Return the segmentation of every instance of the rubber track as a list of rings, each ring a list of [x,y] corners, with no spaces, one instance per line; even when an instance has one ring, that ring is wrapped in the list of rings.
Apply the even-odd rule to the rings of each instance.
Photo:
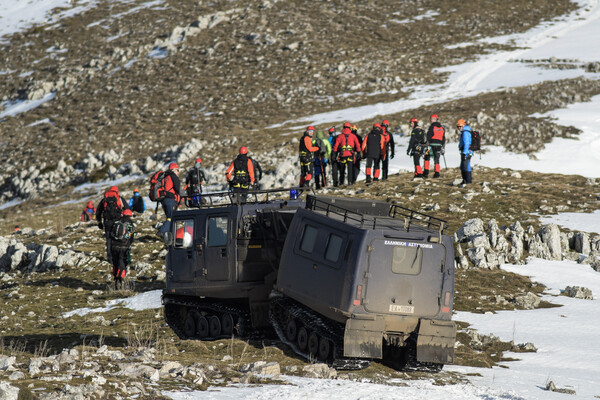
[[[164,295],[163,300],[165,308],[165,321],[181,339],[212,340],[216,340],[225,338],[229,339],[232,336],[222,335],[215,337],[211,337],[201,338],[197,336],[187,337],[184,332],[183,326],[185,322],[179,319],[179,309],[175,307],[167,307],[167,305],[175,305],[179,307],[196,310],[204,314],[217,315],[219,316],[224,313],[230,313],[237,322],[234,328],[234,333],[236,337],[247,337],[252,331],[249,311],[240,307],[236,307],[225,304],[221,301],[209,300],[191,297],[182,296]]]
[[[370,366],[371,360],[343,357],[343,347],[344,327],[342,324],[326,319],[291,299],[283,296],[270,299],[269,317],[272,325],[281,341],[287,345],[297,354],[310,361],[314,359],[306,352],[302,352],[295,344],[288,341],[285,332],[285,322],[288,316],[292,316],[311,331],[315,332],[320,336],[327,338],[333,343],[333,359],[326,361],[328,365],[336,369],[343,370],[359,370]]]

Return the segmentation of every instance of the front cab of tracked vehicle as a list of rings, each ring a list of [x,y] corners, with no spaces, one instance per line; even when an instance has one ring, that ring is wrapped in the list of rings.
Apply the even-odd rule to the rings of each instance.
[[[193,309],[204,315],[204,307],[219,304],[248,310],[251,315],[251,322],[254,327],[268,326],[268,295],[272,288],[286,232],[296,208],[305,204],[298,201],[273,200],[240,204],[230,202],[222,205],[206,206],[176,211],[171,222],[171,230],[167,238],[168,252],[166,258],[166,288],[163,293],[163,303],[167,306],[180,308],[182,314]],[[181,326],[186,322],[184,316]]]
[[[445,222],[424,215],[421,224],[417,219],[421,214],[382,202],[309,196],[306,209],[298,210],[289,231],[278,274],[276,290],[322,316],[344,325],[343,334],[343,356],[369,359],[394,358],[406,358],[406,349],[416,349],[416,362],[440,365],[453,363],[456,326],[451,319],[454,289],[454,254],[452,238],[442,233]]]

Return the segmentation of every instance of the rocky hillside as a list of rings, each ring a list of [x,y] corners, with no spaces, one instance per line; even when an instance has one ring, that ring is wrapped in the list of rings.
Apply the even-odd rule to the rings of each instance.
[[[3,39],[0,63],[0,94],[5,111],[22,102],[41,102],[40,106],[19,114],[0,112],[0,269],[0,398],[81,399],[162,399],[168,390],[202,389],[232,383],[270,383],[262,374],[285,374],[383,382],[392,378],[433,380],[440,385],[461,382],[467,378],[444,371],[436,375],[398,372],[378,363],[361,372],[336,372],[323,365],[304,362],[266,332],[249,340],[182,341],[165,325],[161,308],[135,310],[123,304],[122,299],[165,288],[164,247],[154,229],[163,216],[149,211],[135,219],[138,235],[127,289],[116,291],[111,288],[111,267],[106,261],[103,236],[95,224],[76,222],[87,199],[97,201],[109,182],[116,182],[127,197],[135,187],[146,188],[148,175],[174,159],[187,167],[200,155],[208,172],[211,190],[222,190],[224,169],[239,146],[246,145],[263,166],[265,188],[288,186],[297,183],[296,149],[301,128],[296,119],[321,112],[406,98],[415,86],[441,83],[446,75],[438,70],[511,46],[484,42],[485,37],[518,33],[576,9],[575,3],[556,0],[484,2],[396,1],[171,1],[99,1],[74,16],[68,9],[56,9],[46,22]],[[590,212],[598,208],[600,183],[593,179],[482,167],[475,170],[476,184],[459,189],[459,170],[448,167],[439,180],[411,181],[412,174],[402,172],[377,185],[324,190],[332,195],[382,199],[446,219],[456,242],[456,310],[489,312],[552,306],[539,299],[545,288],[523,277],[497,269],[502,262],[523,263],[529,255],[549,260],[570,259],[600,268],[600,237],[541,224],[537,214],[563,211]],[[533,115],[588,99],[600,92],[600,81],[578,78],[508,89],[387,115],[396,133],[404,132],[410,116],[425,118],[434,110],[448,127],[460,116],[486,132],[486,142],[531,155],[555,137],[575,137],[579,131]],[[456,352],[458,364],[485,367],[507,360],[503,352],[535,351],[535,343],[508,343],[479,334],[461,322]],[[600,71],[598,64],[551,59],[514,61],[564,69]],[[585,288],[565,288],[564,294],[589,298]],[[68,312],[84,308],[101,309],[85,315]],[[352,121],[364,129],[375,121]]]

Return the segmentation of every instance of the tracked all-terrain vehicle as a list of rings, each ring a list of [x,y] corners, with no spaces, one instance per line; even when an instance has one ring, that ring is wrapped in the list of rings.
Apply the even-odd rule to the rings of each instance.
[[[453,363],[456,328],[451,318],[454,288],[454,251],[451,237],[444,234],[446,222],[387,202],[308,195],[305,200],[272,200],[214,206],[176,212],[173,219],[172,239],[167,258],[167,287],[164,292],[165,318],[179,336],[185,338],[212,339],[246,334],[271,324],[281,340],[307,359],[318,359],[340,369],[356,369],[368,366],[371,360],[379,359],[399,369],[439,370],[444,364]]]

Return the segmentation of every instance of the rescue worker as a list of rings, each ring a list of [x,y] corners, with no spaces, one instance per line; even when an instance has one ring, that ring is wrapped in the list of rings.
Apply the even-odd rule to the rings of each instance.
[[[375,123],[372,129],[364,139],[362,145],[363,158],[366,158],[366,182],[367,184],[371,182],[371,178],[372,166],[374,169],[373,180],[378,182],[380,174],[380,163],[384,150],[385,143],[382,133],[381,125],[379,123]]]
[[[263,172],[259,162],[251,157],[247,157],[252,161],[255,175],[255,182],[254,186],[256,189],[260,189],[260,182],[262,179]]]
[[[104,229],[106,242],[107,256],[107,262],[112,263],[111,243],[110,234],[114,222],[120,218],[123,210],[127,208],[125,199],[120,196],[117,186],[111,186],[104,194],[103,198],[96,207],[96,219],[98,222],[98,226],[100,229]]]
[[[422,129],[420,121],[416,118],[412,118],[410,121],[411,135],[407,151],[407,155],[412,156],[413,158],[415,170],[414,174],[414,178],[423,178],[423,170],[420,164],[420,159],[424,152],[428,147],[426,132]]]
[[[133,192],[133,196],[130,198],[129,203],[129,209],[136,212],[141,214],[141,213],[145,212],[146,208],[145,203],[143,198],[140,194],[139,190],[136,188]]]
[[[393,159],[395,155],[395,147],[394,140],[392,134],[388,131],[389,125],[388,119],[381,122],[382,134],[384,138],[384,152],[382,158],[382,180],[387,180],[388,176],[389,158]]]
[[[333,157],[333,154],[330,154],[329,161],[331,168],[332,181],[334,186],[337,187],[339,184],[339,170],[340,170],[338,161]],[[329,139],[330,147],[333,148],[338,134],[335,127],[331,127],[329,130]]]
[[[202,167],[202,162],[201,158],[196,158],[194,165],[188,172],[186,176],[185,183],[185,188],[188,198],[186,201],[186,205],[191,206],[201,206],[201,199],[200,195],[202,192],[202,187],[203,183],[208,182],[205,171]]]
[[[185,192],[182,192],[180,178],[179,179],[180,170],[178,164],[174,162],[170,163],[167,171],[165,171],[165,176],[164,180],[165,184],[165,196],[163,200],[161,200],[161,204],[166,216],[166,221],[159,230],[162,233],[170,231],[171,225],[171,219],[175,210],[178,208],[181,196]]]
[[[433,153],[434,159],[434,178],[440,177],[440,156],[445,153],[445,130],[439,121],[439,118],[437,114],[432,114],[430,118],[431,125],[429,127],[427,134],[427,140],[430,147],[430,152]],[[429,166],[430,154],[425,157],[424,170],[424,177],[427,177],[429,173]]]
[[[249,188],[255,184],[255,180],[254,165],[251,158],[248,157],[248,150],[246,146],[240,147],[238,156],[231,162],[226,172],[226,177],[231,189],[234,194],[234,200],[238,203],[244,203],[246,199]]]
[[[113,225],[110,238],[111,244],[111,252],[113,268],[113,273],[115,289],[118,290],[124,288],[124,283],[123,281],[126,275],[127,267],[131,263],[130,249],[134,239],[134,226],[131,219],[132,215],[132,211],[128,209],[125,209],[122,215]]]
[[[321,149],[315,154],[316,156],[314,162],[314,169],[315,185],[316,189],[320,189],[321,186],[326,187],[327,183],[326,174],[328,161],[331,156],[332,147],[327,138],[326,140],[322,131],[318,131],[315,138],[313,140],[313,144]]]
[[[356,181],[360,172],[360,163],[362,159],[362,155],[361,151],[359,151],[355,153],[355,159],[353,169],[353,179],[352,183],[354,184]],[[359,145],[361,145],[363,140],[362,136],[358,134],[358,128],[356,125],[352,125],[351,129],[351,133],[357,138]]]
[[[309,186],[314,167],[313,162],[315,153],[319,151],[320,149],[312,144],[312,139],[315,129],[313,126],[308,126],[300,140],[299,147],[299,151],[300,169],[301,167],[299,185],[300,187]]]
[[[347,179],[348,185],[352,185],[354,181],[354,162],[356,153],[360,152],[361,148],[357,138],[351,132],[351,128],[347,127],[344,127],[341,134],[337,136],[332,152],[332,157],[338,160],[340,167],[339,185],[343,185],[345,176],[347,171]]]
[[[461,172],[462,180],[461,184],[468,184],[472,183],[472,175],[470,161],[473,153],[470,149],[472,139],[471,134],[471,129],[463,118],[457,121],[457,129],[460,133],[459,144],[459,149],[461,157],[461,161],[460,168]]]
[[[90,199],[81,214],[81,221],[83,222],[87,222],[91,220],[95,219],[96,209],[93,205],[93,203]]]

